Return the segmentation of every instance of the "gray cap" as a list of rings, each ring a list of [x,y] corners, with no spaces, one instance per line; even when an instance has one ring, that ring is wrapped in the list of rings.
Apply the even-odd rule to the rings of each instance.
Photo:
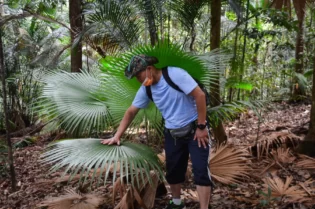
[[[132,57],[128,65],[125,70],[125,76],[129,79],[133,78],[137,73],[142,71],[146,69],[147,67],[155,64],[158,63],[158,59],[156,57],[140,54]]]

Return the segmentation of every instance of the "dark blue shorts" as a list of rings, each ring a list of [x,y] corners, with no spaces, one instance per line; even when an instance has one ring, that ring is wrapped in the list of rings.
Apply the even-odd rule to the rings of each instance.
[[[190,154],[193,169],[194,181],[196,185],[205,186],[212,186],[210,171],[208,165],[210,157],[209,146],[205,149],[202,145],[199,149],[197,140],[193,140],[194,136],[194,133],[189,136],[182,139],[174,139],[171,135],[168,129],[164,129],[165,143],[166,167],[167,172],[166,175],[166,179],[169,184],[177,184],[185,182],[185,176],[187,168],[189,155]]]

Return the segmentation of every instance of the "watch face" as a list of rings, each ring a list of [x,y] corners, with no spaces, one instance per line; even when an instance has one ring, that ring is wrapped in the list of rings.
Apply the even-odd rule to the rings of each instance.
[[[206,125],[204,124],[198,124],[197,127],[202,130],[206,128]]]

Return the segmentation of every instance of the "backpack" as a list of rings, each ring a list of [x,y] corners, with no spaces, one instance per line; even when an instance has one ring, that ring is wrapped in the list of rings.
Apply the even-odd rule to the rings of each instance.
[[[180,92],[184,93],[171,79],[168,72],[168,67],[164,67],[163,69],[162,67],[162,72],[163,76],[167,83],[169,85],[176,90]],[[210,96],[207,90],[203,84],[199,81],[197,79],[193,78],[201,89],[205,94],[206,100],[206,106],[210,105]],[[148,97],[152,102],[153,100],[151,88],[151,86],[146,86],[146,92]]]

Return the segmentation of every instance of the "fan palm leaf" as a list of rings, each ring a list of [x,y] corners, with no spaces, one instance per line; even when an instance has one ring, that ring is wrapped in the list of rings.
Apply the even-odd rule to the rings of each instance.
[[[48,146],[46,152],[41,157],[42,163],[54,163],[50,171],[53,172],[61,168],[65,168],[64,174],[70,173],[70,176],[75,176],[80,172],[80,182],[85,183],[89,178],[91,185],[94,181],[98,172],[97,186],[100,182],[103,175],[104,177],[104,184],[106,183],[109,176],[110,171],[112,171],[113,181],[114,182],[118,175],[118,169],[119,171],[120,178],[122,182],[125,175],[127,177],[126,181],[131,183],[133,187],[137,181],[137,186],[146,179],[150,179],[150,172],[151,170],[155,171],[159,178],[163,178],[163,174],[160,162],[157,156],[150,148],[144,145],[127,142],[123,142],[120,146],[110,146],[101,144],[99,139],[88,138],[90,139],[81,139],[65,140],[54,143]],[[92,169],[94,169],[93,175],[89,175]],[[128,179],[129,174],[132,176],[131,179]],[[139,171],[141,175],[136,175]],[[132,177],[136,176],[136,180]]]
[[[243,178],[248,178],[251,170],[248,163],[249,159],[249,153],[245,150],[238,149],[232,148],[227,145],[219,145],[216,149],[211,151],[209,166],[210,167],[211,175],[214,179],[224,184],[240,183]]]
[[[82,133],[89,133],[92,131],[100,131],[110,124],[110,118],[107,106],[106,105],[103,100],[103,94],[100,93],[101,81],[96,74],[84,72],[80,73],[73,73],[63,72],[51,73],[42,79],[45,84],[41,98],[41,99],[37,104],[35,110],[46,116],[50,120],[56,120],[60,121],[62,127],[71,132],[79,134]]]
[[[183,51],[179,45],[166,42],[160,42],[155,46],[153,47],[149,45],[141,45],[133,48],[129,51],[123,54],[119,57],[108,59],[104,59],[100,61],[103,63],[103,70],[112,75],[121,75],[126,66],[128,65],[131,58],[135,55],[140,54],[144,54],[157,57],[160,62],[154,65],[158,68],[161,68],[167,66],[174,66],[182,68],[186,70],[193,77],[198,80],[205,85],[209,86],[213,76],[213,69],[222,69],[221,65],[227,66],[227,63],[222,64],[222,60],[223,61],[230,58],[230,56],[216,51],[207,54],[200,57],[193,55]],[[136,88],[138,89],[141,85],[134,79],[132,79],[131,82],[137,83]],[[209,60],[216,62],[205,62],[206,58]],[[221,59],[226,58],[223,60]]]
[[[270,178],[268,177],[263,179],[264,183],[267,188],[270,187],[272,192],[272,196],[279,197],[287,197],[292,200],[297,200],[305,198],[307,195],[307,193],[302,189],[298,186],[290,186],[291,182],[292,182],[293,178],[292,176],[288,176],[287,175],[286,180],[284,183],[279,177]]]

